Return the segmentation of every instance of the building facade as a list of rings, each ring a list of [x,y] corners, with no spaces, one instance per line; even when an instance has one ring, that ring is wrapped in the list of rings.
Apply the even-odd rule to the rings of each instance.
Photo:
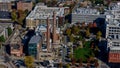
[[[32,56],[36,59],[40,58],[39,57],[39,53],[41,44],[41,39],[40,35],[34,35],[30,40],[28,44],[28,54]]]
[[[49,16],[50,24],[54,23],[53,22],[53,18],[52,15],[53,17],[53,12],[56,12],[56,17],[57,15],[56,19],[56,23],[58,24],[56,24],[58,28],[59,18],[59,17],[64,18],[65,13],[65,9],[64,11],[65,7],[48,7],[45,5],[43,5],[37,4],[34,9],[32,12],[31,10],[31,12],[26,18],[26,27],[30,29],[34,29],[35,28],[40,24],[46,24],[46,21]]]
[[[107,10],[106,15],[106,20],[107,24],[106,29],[106,37],[108,40],[108,48],[110,49],[109,54],[109,62],[113,62],[116,63],[120,62],[120,9],[119,11],[120,7],[120,2],[116,2],[118,3],[114,3],[110,4],[109,10]]]
[[[6,43],[9,45],[10,49],[10,55],[15,57],[19,57],[23,56],[23,46],[21,37],[19,35],[19,31],[17,30],[16,29],[13,35],[9,40],[9,43]]]
[[[12,5],[10,1],[8,0],[2,0],[4,1],[0,1],[0,11],[11,11]]]
[[[25,11],[26,10],[31,11],[33,7],[33,3],[30,1],[31,2],[26,1],[28,2],[24,1],[21,1],[17,2],[17,10],[20,10]]]
[[[72,17],[72,21],[71,22],[72,24],[77,23],[81,23],[85,22],[86,24],[90,23],[94,21],[98,18],[105,18],[105,16],[104,15],[100,15],[99,11],[97,9],[85,8],[78,8],[74,10],[71,15]]]

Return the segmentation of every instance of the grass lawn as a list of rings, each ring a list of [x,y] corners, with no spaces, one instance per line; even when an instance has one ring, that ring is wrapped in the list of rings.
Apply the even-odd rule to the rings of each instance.
[[[81,59],[82,59],[83,62],[86,62],[89,57],[94,57],[94,54],[92,50],[90,49],[90,45],[91,41],[86,41],[84,44],[84,48],[79,48],[79,47],[74,50],[74,58],[78,60]]]

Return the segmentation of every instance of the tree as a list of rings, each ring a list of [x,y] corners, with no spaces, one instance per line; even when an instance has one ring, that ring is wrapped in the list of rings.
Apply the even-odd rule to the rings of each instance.
[[[70,42],[74,42],[75,40],[73,36],[71,36],[73,35],[69,36],[70,40]]]
[[[14,22],[18,20],[17,19],[18,16],[15,10],[14,9],[11,13],[12,22],[13,20]]]
[[[97,25],[94,21],[93,26],[95,29],[97,26]]]
[[[96,58],[94,65],[96,68],[99,66],[98,60]]]
[[[88,25],[88,28],[92,28],[93,26],[94,25],[90,22]]]
[[[62,68],[63,65],[61,61],[59,64],[59,68]]]
[[[77,59],[73,58],[70,60],[72,61],[72,65],[75,65],[76,61],[76,60]]]
[[[98,39],[100,39],[102,35],[101,31],[98,31],[96,37],[96,39],[100,40]]]
[[[18,10],[18,14],[19,16],[17,22],[21,25],[23,25],[23,22],[27,14],[26,15],[27,9],[26,11]]]
[[[76,34],[78,34],[80,30],[79,29],[76,25],[73,29],[73,33]]]
[[[8,32],[8,35],[9,37],[12,33],[12,29],[9,27],[7,28]]]
[[[46,4],[49,6],[53,6],[51,7],[56,6],[57,2],[56,0],[51,0],[53,1],[48,1]]]
[[[83,66],[81,57],[79,60],[79,67]]]
[[[73,58],[73,55],[71,54],[69,54],[69,58]]]
[[[69,28],[66,30],[66,33],[69,37],[71,34],[71,29]]]
[[[68,64],[66,64],[66,68],[70,68],[70,65]]]
[[[45,0],[37,0],[38,4],[40,2],[45,2]]]
[[[83,22],[82,25],[82,29],[86,28],[85,27],[85,22]]]
[[[34,60],[32,56],[25,56],[25,60],[24,58],[25,63],[28,68],[33,68],[33,64]]]
[[[86,33],[86,37],[89,37],[90,36],[90,32],[89,28],[87,28]]]
[[[2,34],[0,37],[0,42],[5,42],[5,38]]]

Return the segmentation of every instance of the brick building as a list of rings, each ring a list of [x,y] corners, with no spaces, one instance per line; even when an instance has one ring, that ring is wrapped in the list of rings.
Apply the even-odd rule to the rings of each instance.
[[[0,11],[11,11],[12,5],[10,1],[0,1]]]
[[[30,2],[21,1],[17,2],[17,10],[20,10],[25,11],[26,10],[31,11],[33,6],[33,3],[31,2]]]

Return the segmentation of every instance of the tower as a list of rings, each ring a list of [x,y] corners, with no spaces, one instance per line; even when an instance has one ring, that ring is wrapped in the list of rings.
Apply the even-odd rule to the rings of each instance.
[[[56,14],[54,10],[53,15],[53,31],[52,36],[53,34],[52,38],[53,36],[53,44],[57,43],[56,42]]]
[[[50,51],[50,35],[49,22],[49,18],[47,18],[47,50]]]

